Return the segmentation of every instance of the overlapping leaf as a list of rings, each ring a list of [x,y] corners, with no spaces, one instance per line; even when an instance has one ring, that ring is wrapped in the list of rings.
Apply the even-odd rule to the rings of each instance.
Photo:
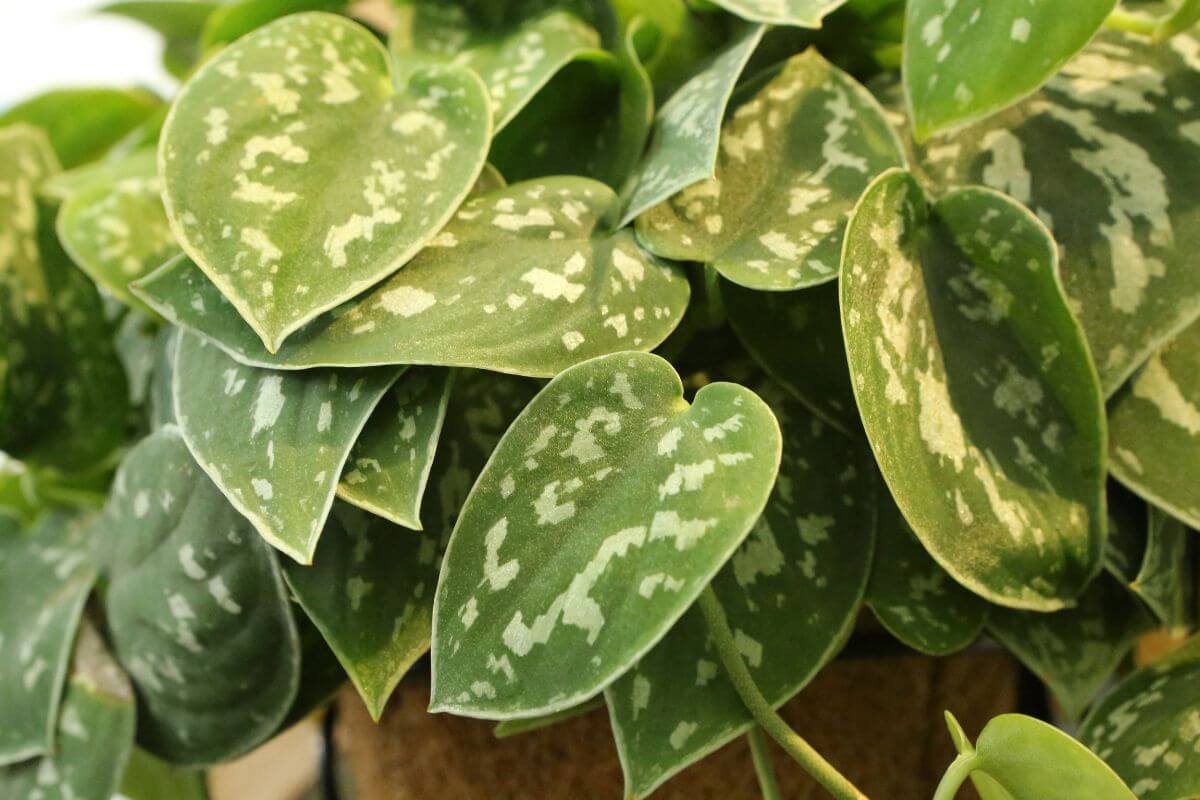
[[[690,291],[681,270],[659,261],[636,245],[631,231],[604,232],[601,225],[617,215],[617,197],[606,186],[584,178],[560,177],[517,184],[468,201],[433,243],[397,274],[332,314],[326,314],[295,334],[272,356],[194,264],[185,259],[172,262],[137,284],[136,293],[164,316],[215,341],[243,363],[280,369],[320,366],[369,366],[383,364],[428,364],[471,367],[546,378],[588,358],[624,349],[650,350],[662,342],[682,317]]]
[[[1103,482],[1104,417],[1097,380],[1083,337],[1058,285],[1054,242],[1036,218],[1005,196],[981,188],[953,191],[931,205],[912,176],[895,170],[880,177],[865,193],[848,227],[840,284],[842,318],[853,385],[867,435],[895,501],[928,551],[956,580],[986,598],[1003,605],[1046,611],[1069,605],[1100,568],[1104,531]]]
[[[24,123],[38,127],[45,133],[62,167],[70,169],[100,157],[129,133],[142,124],[161,108],[162,100],[147,91],[103,88],[53,90],[29,99],[6,110],[0,117],[0,127]]]
[[[447,66],[415,70],[399,90],[392,89],[388,53],[366,29],[341,17],[310,12],[283,18],[239,40],[208,62],[183,86],[163,129],[159,155],[167,212],[177,239],[272,351],[296,328],[384,278],[408,261],[445,223],[468,192],[483,166],[492,127],[485,90],[472,72]],[[341,146],[352,137],[355,147]]]
[[[776,25],[791,25],[809,28],[819,28],[824,17],[843,4],[846,0],[713,0],[714,4],[744,19]]]
[[[300,663],[297,632],[275,554],[194,463],[177,429],[168,425],[131,450],[120,467],[96,535],[110,559],[106,614],[115,653],[132,678],[139,695],[138,741],[152,753],[178,763],[205,764],[237,756],[270,735],[287,712],[296,693]]]
[[[712,583],[725,610],[741,653],[766,699],[781,705],[809,681],[846,640],[860,607],[872,559],[876,509],[876,478],[866,443],[852,443],[819,421],[772,384],[762,392],[782,424],[784,446],[780,472],[767,507],[744,542]],[[660,642],[606,692],[629,796],[643,797],[680,770],[746,731],[754,723],[708,642],[708,631],[701,612],[692,608]],[[639,586],[643,592],[670,590],[669,582]]]
[[[1195,535],[1179,521],[1152,507],[1148,511],[1149,515],[1146,544],[1140,567],[1130,587],[1146,604],[1162,624],[1172,633],[1181,634],[1190,629],[1195,619],[1196,574]]]
[[[233,506],[243,513],[267,542],[302,564],[310,563],[351,448],[377,404],[401,371],[393,366],[353,372],[334,370],[275,371],[238,364],[218,347],[193,334],[185,333],[179,341],[174,369],[174,395],[176,414],[182,435],[192,455]]]
[[[576,705],[619,676],[662,637],[746,536],[766,501],[779,464],[779,427],[769,408],[755,394],[735,384],[709,384],[687,405],[678,376],[664,360],[647,354],[620,353],[591,360],[560,374],[535,398],[509,430],[473,488],[449,544],[435,601],[432,708],[486,718],[536,716]]]
[[[1096,706],[1082,725],[1079,737],[1124,779],[1141,800],[1177,800],[1200,794],[1200,762],[1196,757],[1200,734],[1200,637],[1194,637],[1175,652],[1129,676]]]
[[[845,221],[864,188],[881,171],[904,164],[900,144],[877,101],[859,84],[811,49],[786,61],[780,72],[741,105],[723,127],[715,176],[694,184],[637,219],[638,237],[648,249],[663,257],[709,263],[732,282],[757,290],[790,290],[832,280],[837,274]]]

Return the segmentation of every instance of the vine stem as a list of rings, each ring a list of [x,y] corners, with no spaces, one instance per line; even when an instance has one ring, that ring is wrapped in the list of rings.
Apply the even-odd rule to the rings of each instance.
[[[953,800],[962,784],[964,783],[975,766],[976,752],[968,752],[959,754],[947,769],[938,785],[933,800]]]
[[[1105,21],[1105,27],[1116,30],[1146,36],[1153,36],[1158,28],[1159,20],[1145,14],[1133,12],[1118,8],[1111,12]]]
[[[781,800],[782,796],[777,781],[768,746],[761,727],[755,726],[747,733],[752,759],[763,800]]]
[[[698,604],[705,617],[708,629],[720,658],[733,685],[744,704],[758,723],[784,750],[837,800],[868,800],[867,796],[859,790],[783,720],[762,695],[738,651],[735,639],[719,600],[709,585],[700,595]]]

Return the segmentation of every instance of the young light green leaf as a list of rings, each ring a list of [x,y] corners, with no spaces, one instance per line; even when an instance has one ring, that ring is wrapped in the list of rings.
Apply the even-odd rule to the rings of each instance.
[[[1081,727],[1080,739],[1109,764],[1129,785],[1141,800],[1178,800],[1200,795],[1200,764],[1195,755],[1200,736],[1200,637],[1193,637],[1179,649],[1156,662],[1133,673],[1095,706]]]
[[[1049,227],[1059,245],[1063,286],[1086,333],[1107,397],[1170,338],[1200,316],[1200,274],[1190,255],[1200,249],[1200,205],[1196,201],[1200,178],[1200,142],[1193,133],[1200,124],[1200,105],[1176,100],[1200,96],[1200,40],[1186,34],[1159,48],[1118,33],[1105,32],[1034,96],[1018,106],[926,149],[913,158],[935,181],[950,188],[974,181],[1003,191],[1029,206]],[[1001,13],[1017,4],[990,4]]]
[[[270,736],[288,710],[297,691],[300,643],[275,555],[193,461],[177,429],[168,425],[137,444],[122,462],[97,531],[101,548],[110,554],[109,587],[104,601],[111,639],[119,660],[130,673],[139,695],[138,741],[153,754],[181,764],[207,764],[239,755]]]
[[[715,174],[722,119],[737,80],[764,33],[764,25],[746,24],[726,47],[670,97],[657,113],[648,149],[630,184],[620,224],[624,226],[645,211],[685,188]]]
[[[441,432],[455,371],[442,368],[417,367],[407,370],[380,401],[354,445],[337,487],[337,496],[352,504],[406,528],[421,530],[420,508]]]
[[[281,19],[237,41],[208,62],[182,87],[163,128],[159,154],[167,215],[180,245],[227,297],[272,353],[292,331],[325,311],[363,291],[401,267],[437,233],[465,197],[483,166],[492,129],[485,90],[472,72],[444,65],[413,71],[399,91],[392,88],[388,53],[368,30],[342,17],[308,12]],[[355,148],[329,146],[352,136]]]
[[[59,513],[48,513],[30,530],[22,532],[16,520],[0,514],[0,662],[0,764],[8,764],[52,752],[59,704],[76,633],[86,601],[97,575],[90,561],[84,522]]]
[[[1130,587],[1145,603],[1171,634],[1181,635],[1190,630],[1195,619],[1196,569],[1194,534],[1180,522],[1154,507],[1149,507],[1146,546],[1139,570]]]
[[[753,392],[731,383],[709,384],[687,405],[678,376],[665,360],[645,353],[618,353],[589,361],[560,373],[529,405],[505,435],[472,490],[450,541],[435,600],[431,708],[484,718],[534,717],[576,705],[617,678],[666,633],[744,538],[765,504],[780,461],[779,428],[769,408]]]
[[[442,443],[430,474],[430,496],[422,511],[422,534],[403,531],[377,517],[366,516],[343,504],[336,505],[311,566],[285,565],[285,577],[306,613],[314,621],[341,661],[374,718],[378,719],[395,685],[430,645],[434,592],[445,545],[471,485],[501,435],[534,393],[531,384],[512,378],[469,372],[463,375],[447,411]]]
[[[133,745],[135,722],[135,699],[129,679],[108,652],[99,634],[89,623],[81,626],[61,711],[58,715],[54,751],[32,760],[0,768],[0,797],[33,800],[110,800],[116,791]]]
[[[98,158],[162,107],[162,100],[145,90],[126,90],[102,88],[52,90],[11,107],[0,116],[0,127],[24,123],[38,127],[46,134],[59,163],[67,170]]]
[[[1116,4],[1116,0],[1057,0],[1031,4],[970,2],[959,4],[942,0],[913,0],[907,5],[903,57],[904,85],[916,138],[922,142],[937,132],[999,111],[1034,91],[1089,42]]]
[[[1200,321],[1189,326],[1161,351],[1150,358],[1129,384],[1115,395],[1109,407],[1109,468],[1113,476],[1136,493],[1193,527],[1200,527],[1200,483],[1194,479],[1200,470]]]
[[[1068,718],[1076,721],[1094,699],[1132,648],[1135,638],[1149,627],[1149,618],[1134,596],[1124,587],[1106,573],[1098,576],[1078,600],[1076,606],[1051,613],[993,608],[988,621],[988,631],[1047,685],[1058,700]]]
[[[332,314],[324,315],[291,337],[275,355],[270,354],[196,266],[184,258],[170,263],[135,285],[135,293],[169,319],[203,334],[244,363],[278,369],[391,364],[426,364],[470,367],[546,378],[586,359],[624,349],[648,350],[658,346],[677,325],[687,305],[689,286],[681,270],[648,254],[637,245],[631,231],[606,232],[601,228],[617,214],[617,197],[607,186],[584,178],[560,177],[517,184],[467,202],[434,241],[400,272]]]
[[[1101,567],[1104,530],[1103,487],[1104,417],[1097,379],[1080,329],[1070,312],[1057,279],[1055,245],[1044,226],[1024,208],[999,193],[976,188],[954,191],[931,204],[912,175],[894,170],[879,177],[865,193],[848,226],[840,283],[842,319],[853,386],[866,431],[893,497],[925,548],[961,585],[1000,605],[1046,611],[1069,605]]]
[[[876,552],[865,600],[882,625],[900,641],[916,650],[930,655],[943,656],[961,650],[973,642],[982,631],[988,615],[988,606],[983,600],[958,584],[928,555],[889,496],[879,501],[879,521],[876,538]]]
[[[845,356],[836,282],[794,292],[764,292],[747,289],[731,283],[722,283],[720,291],[730,324],[741,343],[766,372],[817,416],[845,434],[859,435],[861,428]]]
[[[784,443],[781,469],[768,505],[751,532],[711,584],[727,613],[741,652],[765,698],[778,706],[799,691],[847,640],[861,604],[872,559],[876,509],[876,477],[866,442],[850,441],[816,419],[780,389],[769,383],[762,393],[781,422]],[[644,797],[680,770],[742,734],[754,723],[709,643],[703,615],[693,608],[629,671],[606,690],[617,745],[626,778],[626,796]],[[639,587],[644,592],[670,590],[668,580]]]
[[[177,347],[173,389],[176,415],[182,435],[195,460],[232,504],[272,546],[304,565],[310,563],[351,448],[377,404],[402,370],[391,366],[348,373],[336,370],[273,371],[239,364],[216,346],[193,334],[183,333]]]
[[[68,197],[61,207],[57,220],[57,233],[67,253],[90,277],[127,304],[142,306],[128,291],[127,283],[145,275],[179,252],[179,248],[169,227],[160,196],[162,184],[158,177],[155,157],[152,152],[142,151],[113,165],[105,177],[91,182]]]
[[[754,290],[791,290],[836,279],[846,219],[868,182],[885,169],[904,165],[901,146],[877,101],[853,78],[825,60],[814,48],[788,60],[779,72],[734,112],[721,131],[721,149],[714,176],[693,185],[637,218],[637,231],[642,244],[661,257],[709,263],[728,280]]]
[[[785,25],[809,28],[820,28],[824,17],[842,5],[847,0],[713,0],[714,4],[744,19],[775,25]]]

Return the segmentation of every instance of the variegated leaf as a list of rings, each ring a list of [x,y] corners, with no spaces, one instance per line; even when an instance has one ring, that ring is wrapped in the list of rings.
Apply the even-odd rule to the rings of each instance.
[[[780,462],[779,428],[769,408],[755,394],[735,384],[719,383],[703,387],[689,406],[677,375],[667,362],[649,354],[619,353],[589,361],[560,373],[529,405],[508,431],[474,486],[449,543],[435,601],[432,709],[485,718],[536,717],[578,704],[621,675],[668,631],[744,538],[765,504]]]
[[[30,530],[22,531],[17,521],[0,514],[0,764],[9,764],[52,752],[59,705],[75,636],[86,600],[96,578],[83,521],[58,513],[48,513]]]
[[[344,18],[315,12],[283,18],[237,41],[208,62],[183,87],[164,126],[159,153],[167,214],[179,243],[229,299],[271,352],[292,332],[316,316],[363,291],[401,267],[437,233],[465,197],[483,166],[492,127],[486,93],[478,78],[467,70],[446,66],[414,70],[400,89],[392,89],[388,53],[368,30]],[[335,146],[350,138],[356,143],[352,148]]]
[[[497,440],[534,393],[530,381],[467,371],[461,378],[448,408],[443,439],[430,474],[430,495],[421,512],[422,533],[398,530],[381,518],[366,516],[347,506],[337,504],[310,567],[286,564],[284,575],[300,603],[334,649],[374,718],[378,719],[391,692],[413,663],[429,649],[434,597],[442,553],[466,496]]]
[[[866,442],[852,442],[819,421],[775,386],[767,385],[763,394],[780,420],[784,442],[781,468],[769,503],[751,532],[711,584],[727,614],[740,651],[766,699],[780,705],[803,687],[847,640],[861,604],[873,555],[877,481]],[[679,771],[746,731],[754,723],[711,647],[703,615],[693,608],[628,672],[605,691],[625,775],[627,796],[644,797]],[[643,594],[659,587],[642,583]]]
[[[636,171],[628,190],[621,221],[622,226],[679,191],[714,174],[717,162],[721,123],[738,77],[763,36],[765,25],[746,24],[728,45],[672,95],[657,112],[648,149]]]
[[[982,631],[988,615],[988,606],[983,600],[955,582],[929,555],[888,496],[880,500],[875,555],[865,600],[883,626],[904,644],[928,655],[943,656],[961,650],[972,643]]]
[[[390,33],[389,46],[402,65],[423,59],[451,63],[471,69],[481,77],[487,88],[494,120],[494,129],[498,132],[567,64],[585,54],[593,54],[600,49],[600,36],[591,26],[567,10],[534,6],[535,12],[500,28],[483,24],[482,20],[472,18],[462,6],[446,4],[414,3],[402,7],[398,26]]]
[[[135,446],[122,462],[98,528],[99,546],[109,554],[109,583],[105,601],[106,618],[117,657],[133,678],[139,697],[138,741],[154,754],[181,764],[206,764],[235,757],[271,735],[291,705],[297,690],[300,662],[297,632],[275,554],[193,461],[177,428],[167,425]]]
[[[1062,283],[1087,336],[1107,397],[1141,364],[1200,314],[1200,271],[1194,269],[1192,255],[1200,246],[1200,206],[1194,201],[1200,181],[1200,105],[1178,100],[1200,96],[1200,39],[1185,34],[1161,46],[1152,46],[1129,36],[1106,32],[1072,61],[1037,94],[1012,109],[919,151],[914,159],[936,182],[949,187],[977,181],[1005,192],[1031,208],[1048,225],[1060,247]]]
[[[70,169],[98,158],[160,110],[163,102],[149,91],[129,89],[89,88],[51,90],[9,108],[0,117],[0,127],[25,123],[43,130],[62,167]]]
[[[1057,281],[1055,243],[1036,217],[1002,194],[975,188],[954,191],[931,204],[912,175],[895,170],[878,178],[864,195],[848,227],[840,283],[842,319],[853,385],[866,432],[894,499],[925,548],[960,584],[1000,605],[1046,611],[1068,606],[1100,569],[1104,534],[1103,477],[1104,417],[1098,382],[1084,340]]]
[[[236,362],[215,345],[193,334],[184,333],[178,343],[173,386],[176,415],[183,438],[197,463],[267,542],[301,564],[310,563],[350,451],[376,405],[401,372],[396,366],[349,372],[331,369],[284,372],[251,367]]]
[[[989,616],[988,631],[1049,687],[1070,719],[1078,719],[1104,686],[1131,649],[1137,636],[1149,627],[1148,615],[1130,592],[1107,574],[1100,574],[1078,600],[1076,606],[1051,613],[994,608]]]
[[[1179,800],[1200,795],[1200,762],[1197,758],[1197,748],[1200,744],[1200,637],[1193,637],[1179,649],[1156,662],[1133,673],[1095,706],[1081,727],[1080,739],[1114,768],[1141,800]]]
[[[1193,527],[1200,527],[1200,481],[1195,480],[1200,471],[1200,321],[1189,326],[1162,350],[1150,358],[1129,384],[1114,396],[1109,406],[1109,469],[1116,478],[1139,495]]]
[[[162,184],[157,175],[156,160],[153,153],[143,151],[112,166],[104,176],[91,181],[68,197],[61,207],[57,220],[57,232],[65,250],[90,277],[126,303],[140,305],[128,291],[127,284],[153,270],[180,251],[169,227],[160,197]]]
[[[842,5],[847,0],[713,0],[714,4],[744,19],[775,25],[787,25],[808,28],[820,28],[824,17]]]
[[[1053,0],[1036,3],[990,3],[979,0],[959,4],[952,0],[912,0],[907,5],[903,58],[905,88],[916,137],[921,141],[946,128],[978,119],[1010,105],[1037,89],[1090,40],[1116,5],[1116,0]]]
[[[0,796],[19,800],[112,800],[133,746],[135,722],[135,699],[129,679],[107,650],[98,632],[90,624],[84,623],[75,647],[71,673],[67,681],[61,712],[57,717],[54,751],[32,760],[0,768]]]
[[[338,496],[352,504],[404,527],[421,530],[420,513],[422,499],[440,437],[454,375],[453,369],[418,367],[407,370],[380,401],[354,445],[337,487]]]
[[[877,101],[853,78],[825,60],[814,48],[789,59],[778,73],[737,109],[723,127],[715,175],[691,186],[637,218],[637,233],[642,244],[661,257],[709,263],[729,281],[757,290],[792,290],[836,279],[846,219],[867,184],[883,170],[904,165],[901,145]]]
[[[274,356],[268,352],[202,273],[186,258],[170,263],[138,283],[137,294],[169,319],[204,334],[244,363],[278,369],[391,364],[427,364],[470,367],[546,378],[591,357],[624,349],[649,350],[659,345],[681,320],[690,292],[682,270],[656,259],[638,246],[630,231],[606,232],[602,226],[617,214],[617,197],[606,186],[583,178],[559,177],[513,185],[467,202],[434,242],[397,274],[334,313],[324,315],[291,337]]]

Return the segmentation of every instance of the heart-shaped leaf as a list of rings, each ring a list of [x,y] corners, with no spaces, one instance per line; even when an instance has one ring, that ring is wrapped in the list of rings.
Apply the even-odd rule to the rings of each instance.
[[[451,369],[418,367],[407,370],[379,402],[354,445],[337,487],[338,496],[352,504],[407,528],[421,530],[420,509],[429,473],[438,445],[454,375]]]
[[[769,408],[752,391],[723,382],[703,387],[689,407],[678,377],[666,361],[648,354],[620,353],[587,361],[560,374],[534,399],[508,431],[473,488],[449,544],[435,600],[432,709],[486,718],[537,716],[570,707],[590,697],[625,671],[666,633],[746,535],[766,501],[780,461],[779,427]]]
[[[1200,637],[1193,637],[1179,649],[1155,663],[1133,673],[1095,706],[1081,727],[1080,738],[1125,780],[1141,800],[1179,800],[1200,795],[1200,764],[1196,757],[1200,734]]]
[[[1200,484],[1194,479],[1200,469],[1200,323],[1194,323],[1177,336],[1168,346],[1150,358],[1129,384],[1114,396],[1109,409],[1109,469],[1116,478],[1139,495],[1193,527],[1200,527]]]
[[[846,641],[860,607],[872,559],[876,509],[876,479],[869,450],[863,441],[852,442],[819,421],[770,383],[762,392],[781,422],[784,453],[777,482],[763,515],[712,584],[726,612],[741,652],[765,698],[780,705],[802,688]],[[625,773],[627,796],[645,797],[666,779],[751,728],[753,721],[708,642],[708,630],[699,609],[691,609],[639,663],[606,690],[618,750]],[[670,579],[643,581],[638,590],[644,596],[673,590]]]
[[[30,531],[22,531],[16,521],[0,514],[0,706],[0,764],[8,764],[52,752],[59,703],[77,629],[96,574],[90,560],[83,522],[58,513],[44,514]]]
[[[311,566],[285,565],[285,576],[300,603],[337,654],[374,718],[378,719],[395,685],[430,645],[434,593],[444,548],[470,487],[505,429],[533,395],[532,385],[517,379],[467,371],[461,378],[446,413],[443,440],[429,476],[431,494],[422,511],[422,534],[399,530],[382,519],[364,515],[345,505],[336,505]]]
[[[104,88],[52,90],[11,107],[0,116],[0,127],[24,123],[38,127],[44,131],[62,167],[69,169],[97,159],[161,108],[162,100],[147,91]]]
[[[916,137],[921,141],[944,129],[988,115],[1014,103],[1038,88],[1090,40],[1116,5],[1116,0],[1054,0],[1038,3],[947,3],[942,0],[913,0],[908,3],[904,42],[904,83]]]
[[[925,548],[960,584],[1001,605],[1047,611],[1069,605],[1101,567],[1104,530],[1103,479],[1104,416],[1097,379],[1082,335],[1058,284],[1055,243],[1040,222],[1022,207],[999,193],[976,188],[954,191],[931,204],[912,175],[895,170],[878,178],[864,194],[847,230],[840,283],[842,320],[853,386],[866,432],[893,497]]]
[[[180,251],[167,221],[160,197],[162,184],[157,175],[156,161],[153,152],[141,152],[114,165],[101,177],[75,192],[63,203],[57,219],[57,232],[65,250],[90,277],[126,303],[140,305],[128,291],[127,284],[155,269]]]
[[[961,650],[973,642],[982,631],[988,615],[988,606],[983,600],[958,584],[927,553],[889,497],[881,500],[876,539],[876,551],[866,596],[866,603],[885,628],[906,645],[928,655],[943,656]]]
[[[901,145],[877,101],[854,79],[825,60],[814,48],[786,61],[779,73],[746,99],[724,125],[715,176],[692,185],[638,218],[637,229],[641,243],[660,257],[709,263],[728,280],[751,289],[781,291],[825,282],[836,278],[846,219],[868,182],[885,169],[904,165]]]
[[[327,369],[284,372],[251,367],[236,362],[216,346],[193,334],[184,333],[178,343],[174,373],[175,410],[182,435],[197,463],[267,542],[302,564],[310,563],[350,450],[377,404],[402,370],[394,367],[348,372]]]
[[[625,349],[654,349],[676,327],[687,305],[689,287],[682,271],[651,256],[637,245],[631,231],[605,232],[600,227],[617,214],[617,198],[607,186],[583,178],[559,177],[513,185],[467,202],[434,242],[400,272],[335,313],[325,315],[291,337],[275,355],[270,354],[195,265],[184,258],[171,263],[139,282],[135,292],[163,316],[209,337],[243,363],[280,369],[325,366],[370,366],[382,364],[427,364],[470,367],[546,378],[594,356]]]
[[[988,622],[989,633],[998,640],[1051,689],[1069,719],[1078,719],[1110,678],[1131,649],[1137,636],[1149,627],[1149,617],[1132,594],[1107,574],[1100,574],[1079,599],[1076,606],[1049,614],[1000,608],[993,609]]]
[[[623,227],[645,211],[690,185],[713,175],[716,167],[722,120],[737,80],[765,31],[764,25],[746,24],[727,46],[671,96],[656,114],[649,146],[631,182],[621,221]]]
[[[1008,111],[928,147],[913,158],[937,182],[949,187],[975,181],[1005,192],[1031,208],[1050,227],[1060,248],[1062,282],[1087,336],[1107,396],[1176,333],[1200,316],[1200,274],[1191,257],[1200,247],[1200,142],[1192,133],[1200,123],[1200,105],[1175,100],[1200,96],[1200,58],[1195,37],[1184,35],[1159,48],[1129,36],[1107,32],[1071,62],[1036,95]],[[989,4],[995,13],[1017,13],[1019,4]]]
[[[847,0],[713,0],[714,4],[744,19],[776,25],[788,25],[809,28],[819,28],[824,17],[843,4]]]
[[[61,711],[58,715],[54,753],[0,769],[0,795],[7,798],[34,800],[110,800],[116,792],[133,745],[135,722],[135,701],[130,681],[106,649],[99,635],[91,625],[85,623],[80,630]]]
[[[237,41],[208,62],[183,86],[163,129],[159,155],[167,213],[179,243],[229,299],[271,352],[299,326],[383,279],[407,262],[443,226],[469,191],[483,165],[492,129],[485,88],[470,71],[447,66],[413,70],[400,90],[392,89],[388,53],[368,30],[344,18],[317,12],[283,18]],[[350,137],[356,142],[353,148],[334,146]]]
[[[256,745],[273,732],[289,708],[297,691],[300,643],[275,554],[194,463],[177,428],[167,426],[148,437],[129,452],[118,471],[97,535],[111,562],[105,606],[112,644],[122,665],[129,671],[139,694],[138,742],[152,753],[180,764],[205,764],[231,758]]]

